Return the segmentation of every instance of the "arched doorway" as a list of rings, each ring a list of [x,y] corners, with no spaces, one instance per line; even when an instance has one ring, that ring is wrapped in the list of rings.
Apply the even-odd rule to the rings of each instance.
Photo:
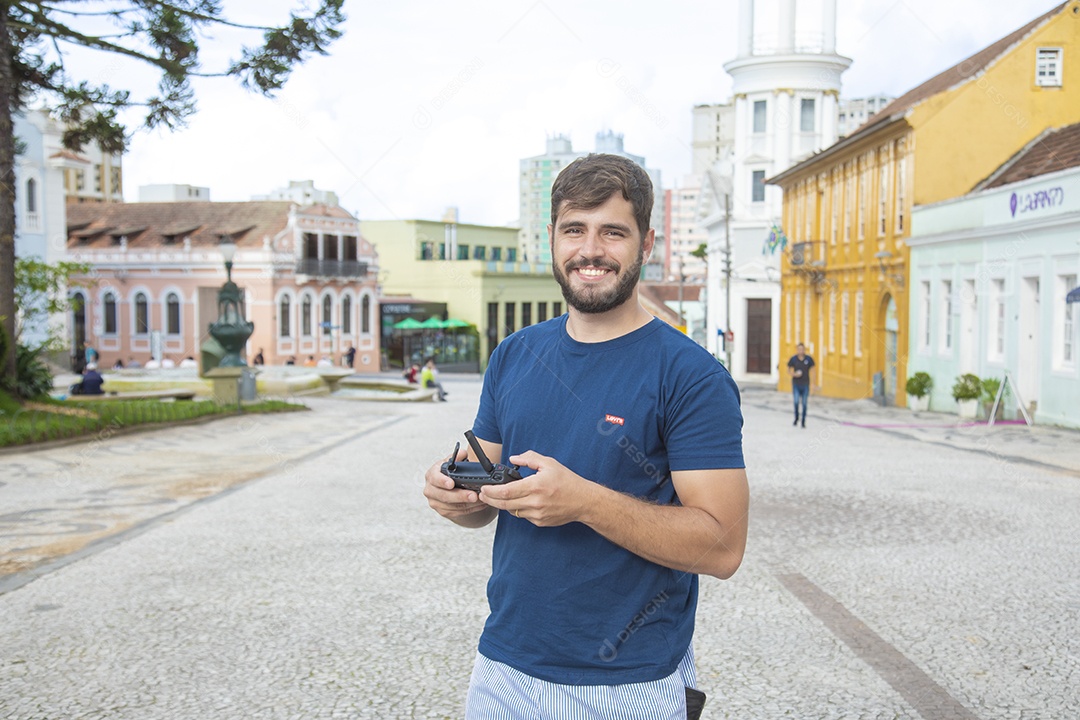
[[[895,405],[897,392],[897,372],[899,324],[895,299],[890,295],[885,295],[882,305],[883,325],[885,332],[885,344],[883,358],[884,363],[881,370],[883,377],[884,404],[888,406]]]
[[[72,370],[81,373],[85,359],[83,348],[86,340],[86,295],[81,292],[75,292],[72,296],[72,339],[71,358]]]

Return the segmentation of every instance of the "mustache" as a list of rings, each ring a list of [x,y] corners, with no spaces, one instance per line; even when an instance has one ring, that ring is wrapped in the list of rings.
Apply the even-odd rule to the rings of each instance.
[[[568,271],[583,267],[595,267],[607,269],[616,272],[620,271],[620,265],[613,261],[601,258],[582,258],[571,261],[565,265],[565,270]]]

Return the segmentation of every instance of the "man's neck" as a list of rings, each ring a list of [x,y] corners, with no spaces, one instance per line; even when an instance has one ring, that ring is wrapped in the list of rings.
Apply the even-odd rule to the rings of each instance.
[[[644,326],[652,320],[652,316],[639,304],[636,291],[623,305],[604,313],[582,313],[572,307],[568,309],[567,331],[571,338],[581,343],[596,343],[608,341],[628,334]]]

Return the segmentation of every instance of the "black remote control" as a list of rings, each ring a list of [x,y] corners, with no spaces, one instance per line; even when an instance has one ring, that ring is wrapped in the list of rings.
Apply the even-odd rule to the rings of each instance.
[[[465,437],[480,462],[456,461],[461,443],[456,443],[453,455],[449,461],[442,464],[441,472],[454,480],[455,487],[479,492],[482,486],[504,484],[522,478],[516,466],[507,466],[500,463],[492,464],[479,444],[471,430],[465,432]]]

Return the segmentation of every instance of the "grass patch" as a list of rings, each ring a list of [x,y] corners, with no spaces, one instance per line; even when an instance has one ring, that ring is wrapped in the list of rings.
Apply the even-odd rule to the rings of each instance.
[[[104,401],[76,406],[47,398],[37,402],[21,404],[0,390],[0,448],[95,435],[104,431],[113,432],[144,426],[175,424],[209,416],[226,417],[241,414],[258,414],[307,410],[306,406],[281,400],[267,400],[244,405],[240,412],[235,405],[221,405],[208,401],[184,401],[126,400]]]

